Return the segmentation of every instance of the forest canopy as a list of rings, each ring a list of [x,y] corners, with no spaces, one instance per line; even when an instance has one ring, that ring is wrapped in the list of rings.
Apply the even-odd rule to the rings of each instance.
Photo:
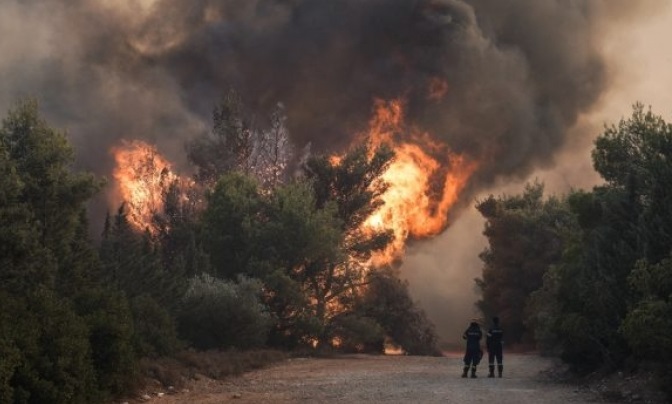
[[[602,368],[613,370],[647,364],[654,367],[664,381],[672,375],[672,276],[671,257],[672,245],[672,125],[637,103],[630,117],[610,126],[596,139],[592,155],[595,169],[605,181],[591,190],[572,190],[567,195],[543,197],[543,184],[529,184],[522,195],[488,197],[477,205],[486,221],[484,233],[490,244],[481,256],[484,264],[482,277],[476,282],[483,295],[478,305],[486,316],[500,315],[510,328],[508,343],[532,343],[548,353],[559,355],[577,371],[587,372]]]
[[[240,97],[232,93],[213,109],[213,132],[186,145],[196,174],[187,187],[165,169],[160,172],[161,200],[141,229],[127,201],[101,219],[87,215],[87,205],[105,185],[105,180],[74,168],[75,153],[64,132],[54,129],[41,117],[36,101],[26,99],[9,112],[0,129],[0,324],[0,402],[91,403],[126,394],[139,378],[139,360],[174,355],[184,349],[211,350],[270,348],[285,350],[314,349],[382,353],[387,340],[410,354],[438,355],[434,328],[410,297],[408,288],[393,268],[369,268],[365,260],[392,240],[389,230],[364,233],[358,230],[362,220],[378,207],[384,184],[379,176],[395,155],[387,148],[362,146],[347,152],[339,164],[322,155],[310,155],[294,173],[287,170],[293,153],[287,137],[281,106],[271,114],[268,127],[251,127]],[[102,237],[90,237],[90,220],[103,222]],[[139,161],[145,169],[157,167],[152,158]]]

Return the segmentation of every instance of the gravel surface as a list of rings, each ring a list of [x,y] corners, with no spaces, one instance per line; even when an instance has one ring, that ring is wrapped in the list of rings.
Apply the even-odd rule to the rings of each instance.
[[[234,402],[241,403],[510,403],[536,403],[543,404],[605,402],[589,391],[584,391],[569,385],[549,381],[542,373],[553,366],[550,360],[533,355],[505,355],[504,378],[487,378],[487,365],[481,364],[477,379],[461,379],[462,364],[459,354],[447,354],[443,357],[385,356],[351,355],[336,358],[324,359],[313,358],[288,360],[277,365],[223,381],[218,381],[202,378],[193,382],[186,391],[150,399],[162,403],[197,403],[208,404]]]

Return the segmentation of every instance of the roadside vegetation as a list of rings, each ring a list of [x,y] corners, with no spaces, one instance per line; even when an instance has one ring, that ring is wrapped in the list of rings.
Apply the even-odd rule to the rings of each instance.
[[[672,378],[672,175],[672,125],[640,105],[636,105],[631,116],[608,128],[596,140],[592,156],[595,169],[605,182],[589,191],[575,190],[565,195],[545,197],[543,183],[529,184],[521,195],[491,196],[479,202],[477,207],[486,220],[484,232],[490,244],[481,257],[484,263],[482,276],[476,283],[483,295],[478,305],[487,317],[499,315],[507,328],[507,344],[534,343],[545,353],[559,356],[578,373],[629,371],[651,372],[659,377],[661,387],[672,397],[669,382]]]
[[[364,147],[346,152],[337,164],[327,156],[294,153],[289,144],[281,105],[265,119],[253,119],[238,95],[232,92],[213,110],[214,130],[186,146],[196,173],[188,186],[165,175],[161,206],[142,230],[129,219],[130,207],[124,203],[104,218],[89,218],[85,207],[105,185],[105,180],[74,169],[74,152],[64,133],[49,126],[32,100],[21,102],[5,117],[0,128],[0,356],[0,403],[84,403],[105,402],[137,390],[146,376],[177,389],[181,379],[197,373],[212,377],[224,377],[281,360],[294,352],[382,352],[388,340],[410,354],[438,354],[433,327],[409,296],[408,288],[392,267],[371,270],[364,264],[374,252],[382,249],[392,240],[390,231],[362,232],[359,225],[381,203],[379,198],[386,185],[379,177],[394,157],[390,150]],[[104,222],[102,235],[91,237],[89,219]],[[152,167],[151,155],[145,163]]]
[[[382,353],[389,341],[410,355],[439,355],[434,328],[414,303],[393,265],[370,270],[365,262],[377,251],[384,249],[392,239],[391,231],[363,232],[360,225],[379,205],[387,184],[380,177],[394,157],[392,150],[362,147],[348,151],[336,161],[330,157],[291,150],[280,105],[265,119],[254,119],[237,94],[230,92],[214,110],[212,132],[186,145],[195,173],[188,186],[167,176],[160,204],[143,230],[129,220],[130,207],[123,203],[103,218],[90,218],[85,207],[106,185],[104,180],[73,168],[75,154],[64,133],[49,126],[32,100],[21,102],[3,118],[0,128],[0,382],[0,403],[103,403],[137,390],[147,377],[177,389],[184,380],[197,374],[219,378],[273,363],[292,355],[346,352]],[[565,195],[545,197],[543,183],[529,184],[521,195],[491,196],[479,202],[489,246],[483,253],[483,273],[476,283],[483,295],[478,305],[486,317],[498,314],[506,326],[508,344],[533,344],[547,354],[559,356],[579,374],[601,371],[651,371],[663,381],[672,379],[672,135],[672,125],[637,104],[631,117],[607,128],[595,143],[592,162],[605,182],[589,191],[576,189]],[[103,222],[102,235],[90,236],[90,220]]]

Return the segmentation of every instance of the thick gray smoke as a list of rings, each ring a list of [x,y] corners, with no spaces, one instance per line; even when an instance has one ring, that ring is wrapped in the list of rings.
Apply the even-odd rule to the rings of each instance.
[[[186,168],[185,142],[210,129],[212,107],[225,92],[234,87],[260,115],[280,101],[285,105],[292,137],[299,148],[310,142],[313,150],[334,151],[348,145],[353,134],[365,128],[375,98],[406,98],[409,121],[446,141],[455,151],[466,153],[482,163],[469,190],[476,192],[500,180],[524,177],[536,168],[549,166],[563,145],[584,144],[581,130],[571,129],[579,116],[594,107],[609,86],[612,73],[601,50],[601,38],[607,25],[627,22],[667,4],[663,0],[141,0],[0,0],[0,115],[22,97],[37,97],[50,124],[68,130],[81,166],[108,177],[113,163],[109,150],[123,138],[149,140],[172,160]],[[480,223],[477,213],[469,212],[443,236],[412,250],[403,270],[445,339],[452,342],[473,312],[472,278],[477,277]],[[447,84],[444,98],[428,97],[428,90],[439,81]]]
[[[173,160],[184,164],[183,143],[210,127],[210,113],[216,101],[231,87],[239,91],[251,107],[263,112],[279,101],[286,105],[289,129],[298,147],[311,143],[316,150],[334,150],[348,144],[353,133],[363,128],[370,114],[373,99],[406,97],[409,121],[445,140],[456,151],[466,153],[483,162],[476,181],[484,185],[501,176],[521,175],[551,159],[580,113],[592,107],[608,83],[607,71],[595,42],[602,20],[625,15],[644,2],[585,0],[519,0],[503,2],[484,0],[117,0],[2,0],[0,19],[0,107],[4,111],[21,96],[37,97],[51,122],[70,131],[83,166],[106,175],[112,163],[108,149],[122,137],[152,140]],[[447,93],[441,100],[428,97],[428,89],[437,79],[447,82]]]

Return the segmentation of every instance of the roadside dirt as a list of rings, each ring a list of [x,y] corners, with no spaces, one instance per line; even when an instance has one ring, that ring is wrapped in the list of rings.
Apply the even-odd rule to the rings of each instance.
[[[447,354],[443,357],[385,356],[351,355],[327,359],[312,358],[287,360],[269,368],[251,372],[238,377],[220,381],[200,377],[190,383],[186,389],[175,394],[165,394],[160,397],[154,392],[147,392],[152,402],[210,404],[231,402],[240,403],[452,403],[530,403],[547,404],[623,402],[623,400],[611,401],[594,390],[561,383],[549,379],[549,371],[555,366],[551,360],[534,355],[510,354],[505,357],[504,378],[487,378],[487,364],[480,366],[477,379],[461,379],[462,362],[459,354]]]

